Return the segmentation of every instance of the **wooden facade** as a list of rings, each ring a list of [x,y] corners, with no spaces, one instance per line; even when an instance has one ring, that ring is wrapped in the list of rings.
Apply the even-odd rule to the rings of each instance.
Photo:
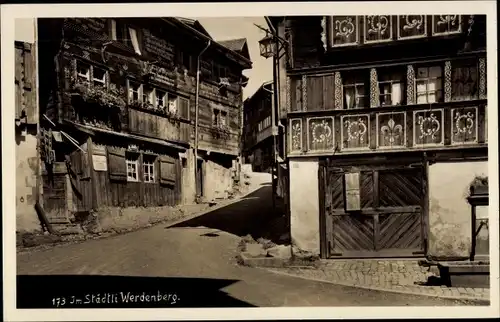
[[[40,78],[46,80],[40,84],[42,111],[55,126],[54,130],[63,130],[71,134],[75,142],[69,139],[53,148],[54,160],[45,160],[53,163],[66,162],[73,192],[73,208],[82,211],[105,206],[125,207],[130,206],[173,206],[182,202],[182,177],[187,172],[194,171],[193,160],[186,160],[186,153],[192,153],[195,143],[195,125],[199,125],[198,155],[208,152],[217,152],[229,159],[235,159],[239,153],[243,85],[246,79],[241,72],[252,66],[247,53],[235,51],[216,42],[197,21],[180,18],[77,18],[54,19],[39,19],[40,59],[41,63]],[[197,58],[207,46],[200,60],[199,106],[196,106]],[[46,123],[46,129],[54,126]]]
[[[427,167],[434,162],[447,161],[487,160],[487,105],[485,15],[403,15],[397,16],[374,15],[370,16],[286,17],[274,18],[277,27],[285,28],[288,38],[286,80],[280,91],[285,107],[282,117],[286,117],[287,159],[312,158],[319,160],[321,256],[326,257],[361,257],[422,256],[427,248],[428,216]]]

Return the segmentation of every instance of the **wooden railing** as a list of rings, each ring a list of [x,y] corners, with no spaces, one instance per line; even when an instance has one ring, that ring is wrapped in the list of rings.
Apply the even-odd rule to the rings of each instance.
[[[360,153],[372,151],[403,150],[414,150],[481,145],[486,145],[487,138],[486,99],[466,102],[454,102],[438,104],[426,104],[365,109],[335,110],[313,112],[289,113],[288,118],[288,152],[289,156],[298,155],[347,153]]]

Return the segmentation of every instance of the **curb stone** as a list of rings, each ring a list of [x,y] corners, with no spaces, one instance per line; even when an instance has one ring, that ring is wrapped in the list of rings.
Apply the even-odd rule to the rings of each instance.
[[[476,297],[457,295],[459,296],[452,296],[446,295],[445,296],[446,292],[440,292],[440,294],[433,294],[425,292],[425,290],[420,288],[412,290],[412,286],[401,286],[401,288],[387,288],[375,286],[367,286],[362,284],[358,282],[353,283],[338,281],[334,281],[323,279],[311,277],[307,277],[289,273],[274,269],[270,268],[257,267],[259,268],[276,274],[282,275],[320,282],[345,286],[351,287],[355,287],[363,289],[379,291],[413,295],[420,296],[424,296],[435,297],[452,300],[470,301],[478,303],[490,304],[490,299],[483,297]]]

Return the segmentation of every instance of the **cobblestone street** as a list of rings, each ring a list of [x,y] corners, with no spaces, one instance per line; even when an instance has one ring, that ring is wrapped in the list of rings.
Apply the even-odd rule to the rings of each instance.
[[[136,276],[149,277],[174,277],[220,279],[229,279],[237,281],[221,289],[230,297],[254,306],[349,306],[353,305],[372,306],[417,305],[464,305],[470,302],[378,291],[340,285],[275,274],[266,270],[239,266],[235,258],[240,235],[246,234],[263,222],[270,213],[270,187],[264,187],[240,201],[186,222],[172,226],[160,225],[130,233],[98,240],[90,240],[82,243],[57,246],[51,249],[19,253],[17,259],[18,274],[39,275],[72,274]]]
[[[352,286],[384,291],[449,298],[480,300],[489,300],[490,294],[490,288],[471,288],[436,286],[425,286],[420,284],[426,283],[429,276],[435,275],[429,272],[427,268],[419,267],[417,260],[329,260],[323,262],[321,269],[287,268],[270,270],[276,273],[290,275],[320,281],[327,281],[341,285]]]

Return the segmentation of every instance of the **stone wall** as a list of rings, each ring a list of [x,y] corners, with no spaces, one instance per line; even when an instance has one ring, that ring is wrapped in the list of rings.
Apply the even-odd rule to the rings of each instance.
[[[310,158],[298,160],[290,160],[289,164],[290,170],[290,201],[291,223],[291,234],[292,244],[302,250],[310,252],[316,255],[320,254],[319,198],[318,179],[318,162],[317,158]]]
[[[16,221],[16,231],[23,232],[32,232],[41,230],[41,226],[34,207],[36,202],[36,179],[39,172],[36,168],[40,165],[37,162],[37,139],[35,133],[30,133],[25,130],[16,134]]]
[[[442,258],[468,258],[471,250],[471,207],[466,199],[469,194],[469,187],[475,176],[483,175],[487,175],[488,169],[488,162],[465,162],[461,163],[437,163],[429,166],[429,246],[428,253],[429,257],[437,259]]]
[[[183,168],[182,166],[181,182],[182,186],[181,188],[182,198],[182,204],[191,204],[195,203],[196,192],[195,163],[194,154],[192,149],[188,149],[182,156]]]

